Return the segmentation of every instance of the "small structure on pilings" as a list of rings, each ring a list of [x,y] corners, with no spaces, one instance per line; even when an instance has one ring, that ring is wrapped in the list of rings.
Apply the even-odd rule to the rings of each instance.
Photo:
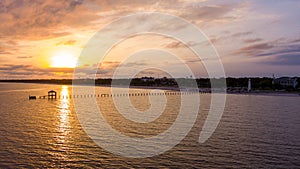
[[[52,90],[48,92],[48,99],[56,99],[57,98],[57,94],[56,91]]]

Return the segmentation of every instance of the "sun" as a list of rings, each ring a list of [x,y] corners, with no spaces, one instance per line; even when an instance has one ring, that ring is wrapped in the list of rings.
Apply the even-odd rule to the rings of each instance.
[[[72,68],[76,67],[77,61],[76,57],[72,54],[72,52],[62,50],[54,53],[52,57],[50,59],[50,65],[51,67],[60,68]]]

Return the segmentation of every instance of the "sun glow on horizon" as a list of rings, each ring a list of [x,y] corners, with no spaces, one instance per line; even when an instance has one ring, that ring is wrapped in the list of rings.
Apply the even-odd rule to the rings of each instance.
[[[60,50],[56,52],[55,51],[52,57],[50,59],[50,67],[59,68],[72,68],[76,67],[77,61],[77,59],[72,52],[65,50]]]

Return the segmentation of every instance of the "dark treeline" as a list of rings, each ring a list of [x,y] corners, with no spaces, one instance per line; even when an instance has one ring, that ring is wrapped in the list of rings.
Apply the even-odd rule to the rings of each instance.
[[[21,83],[33,83],[48,84],[55,84],[66,85],[70,85],[72,84],[72,80],[68,79],[23,79],[21,80],[0,80],[0,82],[6,82]]]
[[[161,87],[166,86],[171,87],[186,86],[184,87],[192,86],[196,81],[199,88],[211,88],[211,82],[213,81],[217,83],[226,80],[227,87],[234,88],[248,88],[248,80],[251,79],[251,85],[253,90],[264,90],[283,89],[283,87],[273,82],[273,78],[265,77],[262,78],[258,77],[246,78],[248,77],[241,78],[237,78],[229,77],[225,79],[223,78],[215,78],[211,79],[207,78],[194,79],[184,78],[162,78],[142,77],[144,78],[122,79],[96,79],[95,81],[91,79],[78,79],[74,80],[70,79],[37,79],[15,80],[0,80],[0,82],[5,82],[28,83],[52,84],[68,85],[72,85],[74,81],[81,84],[92,83],[96,85],[102,85],[106,86],[113,85],[126,85],[130,84],[130,86],[156,86]],[[298,78],[298,84],[296,88],[297,89],[299,88],[300,78]]]

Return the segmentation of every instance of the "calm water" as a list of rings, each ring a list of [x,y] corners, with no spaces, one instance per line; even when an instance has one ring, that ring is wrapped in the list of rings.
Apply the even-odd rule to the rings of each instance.
[[[28,101],[28,95],[45,95],[48,90],[54,89],[61,95],[71,95],[71,87],[56,85],[22,84],[10,84],[0,83],[0,130],[1,134],[0,141],[0,168],[19,168],[26,167],[65,168],[74,167],[97,168],[136,168],[140,167],[167,168],[255,168],[300,168],[300,97],[228,95],[225,111],[217,129],[210,139],[202,144],[198,143],[199,132],[202,127],[210,105],[210,95],[206,94],[201,95],[201,105],[196,123],[185,139],[172,149],[160,155],[149,158],[139,159],[126,158],[112,154],[97,146],[83,130],[74,111],[72,99],[59,99],[55,101],[42,100]],[[180,106],[179,97],[171,96],[165,110],[170,114],[165,117],[160,118],[159,125],[150,124],[144,125],[131,124],[120,117],[109,99],[97,99],[98,103],[104,106],[103,113],[107,120],[115,129],[133,137],[142,137],[146,135],[150,137],[167,129],[176,116],[176,107]],[[141,111],[146,110],[149,105],[147,96],[132,97],[132,103]],[[109,88],[97,87],[96,91],[106,93]],[[146,91],[141,89],[132,89],[133,92]]]

